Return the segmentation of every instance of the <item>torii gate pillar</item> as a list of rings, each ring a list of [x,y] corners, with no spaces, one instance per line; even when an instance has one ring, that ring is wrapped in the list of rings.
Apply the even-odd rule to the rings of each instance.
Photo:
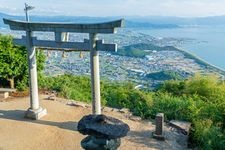
[[[97,40],[96,35],[95,33],[91,33],[89,34],[90,46],[90,57],[91,71],[92,93],[92,113],[98,115],[96,114],[101,114],[101,108],[100,91],[100,83],[99,66],[99,53],[96,48],[96,42]]]
[[[35,47],[34,47],[32,42],[33,32],[28,30],[27,32],[26,30],[26,39],[28,55],[28,63],[29,79],[30,97],[30,107],[25,114],[26,119],[27,118],[36,119],[36,120],[41,118],[43,116],[47,114],[47,110],[39,106],[38,88],[37,73],[36,55],[36,51]]]

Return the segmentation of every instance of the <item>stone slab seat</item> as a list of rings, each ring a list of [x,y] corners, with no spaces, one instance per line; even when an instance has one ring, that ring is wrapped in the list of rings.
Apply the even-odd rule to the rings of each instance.
[[[4,88],[0,88],[0,99],[4,99],[9,97],[9,93],[17,91],[15,90],[17,89]]]

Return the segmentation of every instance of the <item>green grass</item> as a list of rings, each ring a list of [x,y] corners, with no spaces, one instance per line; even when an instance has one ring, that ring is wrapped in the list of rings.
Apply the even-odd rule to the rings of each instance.
[[[190,136],[191,146],[198,146],[198,148],[207,150],[214,149],[220,150],[225,149],[225,83],[214,77],[204,77],[198,75],[186,80],[175,80],[167,81],[158,89],[154,92],[148,92],[135,89],[131,83],[112,83],[104,81],[101,82],[101,99],[102,105],[106,105],[112,107],[121,108],[125,107],[130,109],[134,114],[146,119],[154,119],[155,115],[160,112],[164,112],[166,120],[176,119],[190,121],[192,124],[192,128]],[[90,78],[82,76],[62,75],[64,76],[42,78],[39,82],[41,88],[51,90],[56,90],[60,96],[70,99],[78,100],[90,103],[91,101],[91,91]]]

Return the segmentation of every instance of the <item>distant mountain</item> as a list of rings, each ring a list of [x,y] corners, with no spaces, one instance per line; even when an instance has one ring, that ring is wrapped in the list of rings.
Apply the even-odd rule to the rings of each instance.
[[[4,13],[0,13],[0,27],[7,27],[3,22],[3,18],[14,19],[20,20],[24,20],[24,17],[20,16],[16,16],[10,15]]]
[[[0,27],[2,27],[4,25],[3,22],[2,18],[8,18],[8,15],[1,13],[0,14]]]
[[[117,19],[124,18],[126,19],[126,27],[129,28],[159,28],[157,29],[166,28],[177,28],[182,26],[199,25],[225,25],[225,15],[223,16],[202,17],[192,18],[173,17],[159,16],[144,16],[146,17],[138,16],[128,16],[120,17],[122,16],[106,17],[98,17],[78,16],[31,16],[30,19],[31,21],[38,22],[42,21],[45,22],[61,22],[90,23],[100,22],[105,21],[109,21]],[[15,19],[19,20],[23,20],[26,18],[23,16],[15,16],[2,13],[0,13],[0,27],[4,25],[2,19],[3,18]]]
[[[159,16],[143,16],[145,17],[139,16],[132,16],[126,18],[129,20],[131,20],[135,22],[150,22],[154,24],[168,24],[185,25],[225,25],[225,15],[221,16],[217,16],[201,17],[177,17]]]
[[[225,25],[225,15],[221,16],[216,16],[201,18],[197,18],[197,24],[200,25]]]
[[[0,12],[0,16],[1,18],[11,16]]]
[[[42,21],[43,22],[66,22],[83,23],[92,23],[105,21],[109,21],[122,18],[123,17],[97,17],[79,16],[31,16],[30,19],[31,21],[38,22]],[[146,21],[136,22],[135,20],[129,19],[129,20],[124,17],[126,20],[126,27],[129,28],[175,28],[179,27],[178,25],[169,23],[169,24],[167,23],[163,24],[151,23],[151,21]],[[2,18],[6,18],[19,20],[23,20],[26,18],[23,16],[15,16],[9,15],[2,13],[0,13],[0,26],[4,26],[2,19]]]
[[[152,28],[156,29],[167,28],[178,28],[179,26],[180,25],[174,24],[170,24],[166,23],[164,24],[160,24],[148,22],[138,22],[127,20],[126,23],[126,27],[131,28]]]

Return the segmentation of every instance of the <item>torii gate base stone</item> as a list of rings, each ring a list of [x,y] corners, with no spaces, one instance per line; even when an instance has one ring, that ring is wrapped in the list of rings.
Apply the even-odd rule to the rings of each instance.
[[[30,99],[30,107],[26,113],[25,117],[33,119],[39,119],[47,114],[47,110],[39,106],[38,90],[37,71],[36,58],[35,53],[37,48],[52,50],[53,49],[67,51],[90,51],[91,80],[92,96],[92,112],[95,116],[101,114],[100,88],[99,63],[99,50],[116,51],[118,45],[114,44],[104,44],[102,40],[97,40],[97,33],[108,34],[115,33],[117,27],[122,27],[124,23],[124,20],[119,20],[105,23],[89,24],[81,24],[59,23],[38,23],[30,22],[18,21],[3,19],[4,23],[9,25],[11,30],[26,31],[26,36],[22,36],[22,39],[14,39],[14,43],[19,45],[23,45],[27,47],[28,56],[29,72],[29,77]],[[84,40],[84,42],[70,42],[63,40],[63,36],[68,35],[69,32],[84,33],[89,33],[89,40]],[[54,32],[55,36],[55,40],[51,41],[47,40],[39,40],[33,36],[33,31],[50,32]],[[64,39],[68,39],[68,37],[64,37]]]

